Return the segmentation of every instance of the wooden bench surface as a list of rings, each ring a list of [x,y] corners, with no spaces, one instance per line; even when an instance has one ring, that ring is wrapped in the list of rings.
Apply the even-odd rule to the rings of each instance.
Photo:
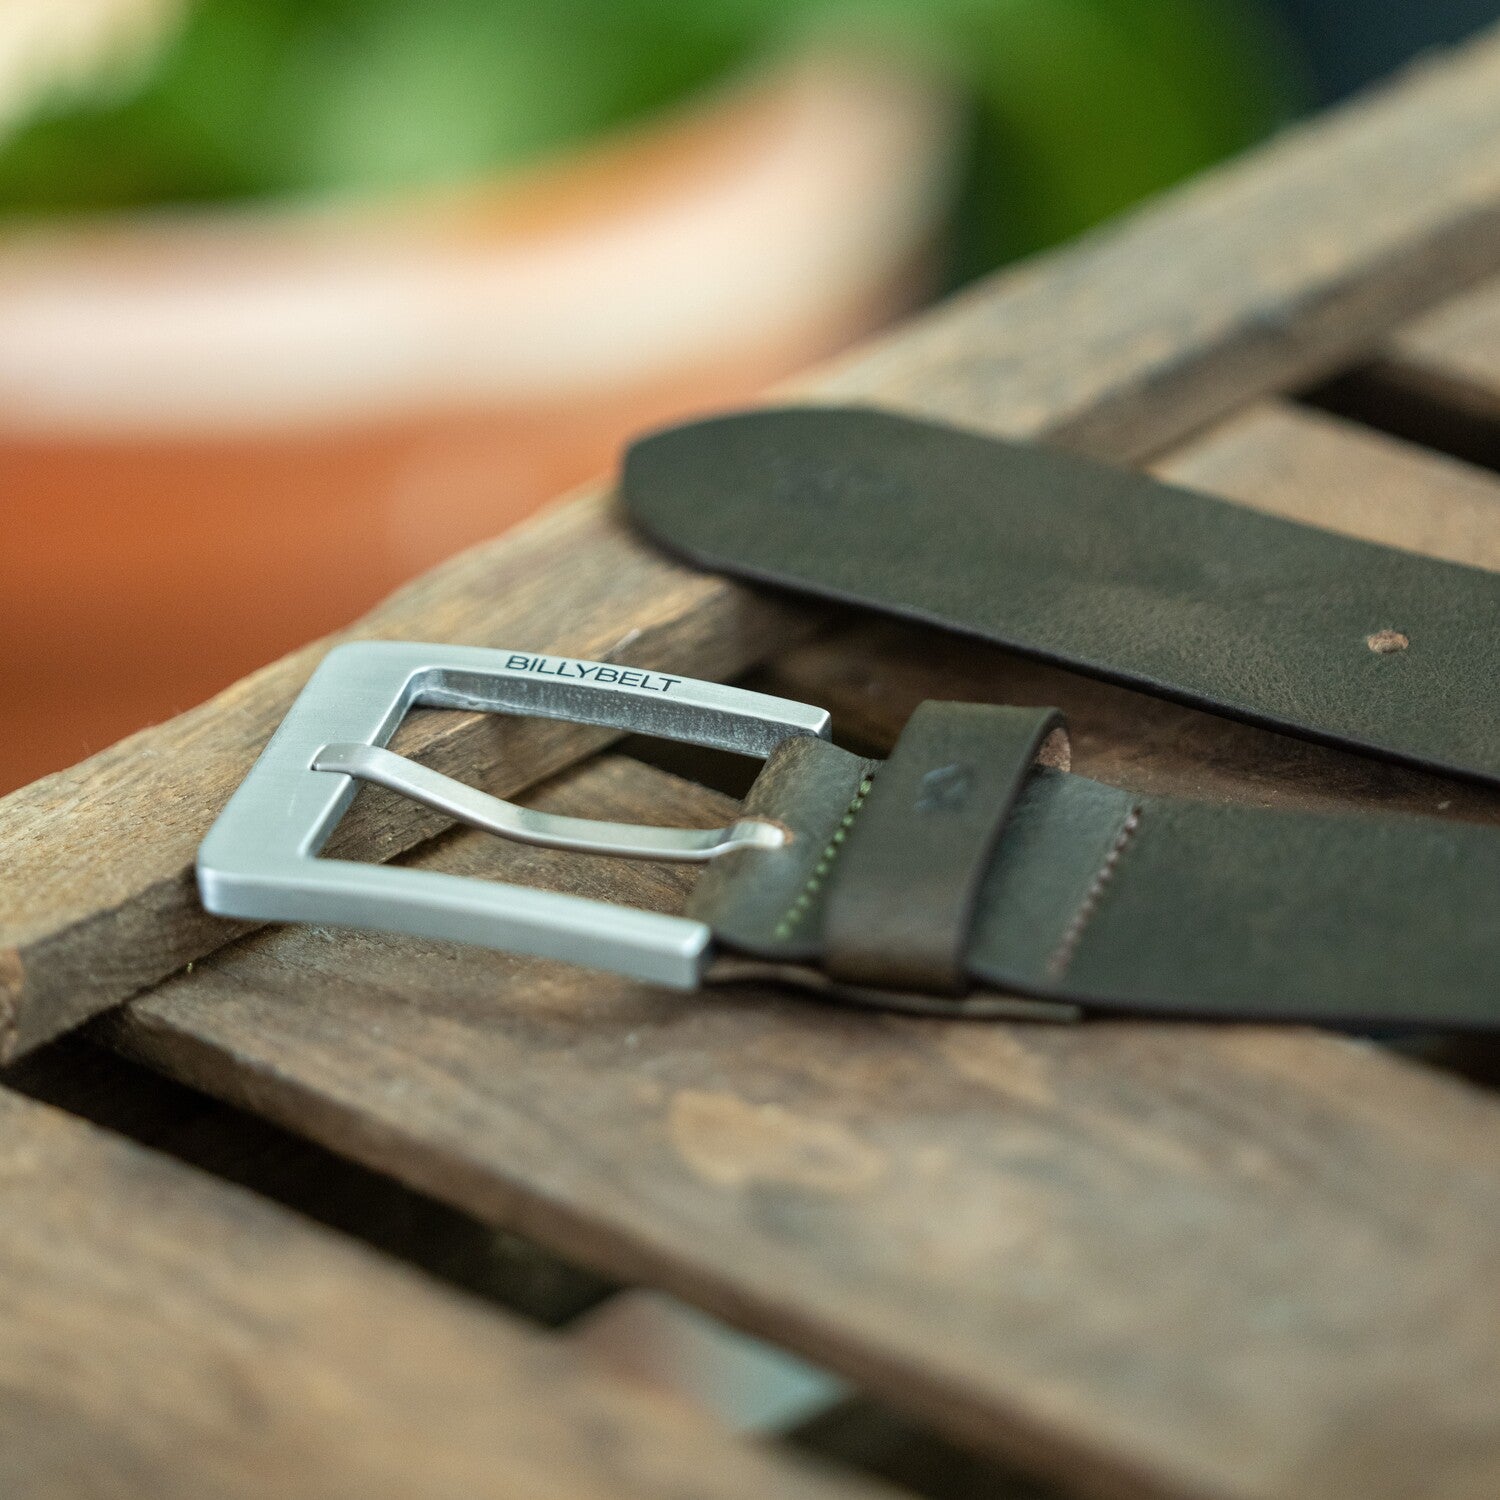
[[[451,1206],[622,1281],[657,1286],[830,1368],[956,1441],[1077,1495],[1175,1500],[1379,1500],[1500,1494],[1500,1101],[1486,1088],[1378,1043],[1288,1028],[943,1024],[832,1009],[769,990],[687,997],[554,964],[385,936],[234,928],[197,909],[189,871],[198,840],[319,657],[325,642],[266,669],[204,706],[0,802],[0,1049],[14,1056],[113,1006],[90,1034],[133,1058]],[[1500,33],[1195,183],[1102,234],[996,279],[809,382],[802,394],[865,399],[1136,462],[1240,503],[1465,563],[1500,566]],[[0,1314],[0,1492],[92,1494],[79,1476],[110,1469],[122,1494],[230,1493],[590,1495],[875,1494],[866,1478],[824,1475],[599,1376],[545,1336],[215,1178],[0,1091]],[[665,562],[624,532],[607,495],[589,494],[413,583],[353,633],[542,649],[756,683],[827,705],[852,742],[879,749],[927,695],[1059,704],[1073,720],[1076,769],[1142,791],[1500,821],[1496,794],[1228,722],[951,638],[775,601]],[[722,794],[612,750],[596,729],[425,712],[404,726],[399,748],[488,789],[586,816],[703,824],[727,815]],[[342,852],[559,887],[671,910],[687,890],[684,872],[506,846],[369,791],[340,830]]]
[[[540,1497],[656,1500],[674,1492],[747,1500],[783,1493],[807,1500],[875,1500],[876,1487],[826,1479],[769,1455],[578,1365],[566,1352],[487,1307],[447,1294],[249,1194],[9,1092],[0,1096],[0,1324],[0,1493],[16,1497],[350,1497],[535,1500]]]

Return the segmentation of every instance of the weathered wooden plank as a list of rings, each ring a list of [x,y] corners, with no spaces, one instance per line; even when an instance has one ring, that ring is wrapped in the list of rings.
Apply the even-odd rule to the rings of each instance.
[[[874,1486],[821,1478],[580,1366],[556,1341],[338,1239],[267,1202],[7,1091],[0,1095],[0,1493],[29,1499],[200,1500],[202,1496],[431,1500],[566,1500],[711,1496],[748,1500],[874,1496]]]
[[[243,1103],[489,1219],[510,1224],[608,1272],[665,1286],[750,1329],[810,1353],[957,1436],[1093,1496],[1208,1500],[1406,1500],[1414,1494],[1489,1500],[1500,1486],[1500,1111],[1490,1097],[1361,1043],[1293,1031],[1118,1024],[1060,1028],[926,1022],[851,1012],[763,992],[679,995],[521,958],[390,937],[289,928],[255,934],[128,1006],[106,1023],[118,1044],[178,1076]],[[671,910],[690,878],[679,870],[565,856],[461,832],[433,842],[415,858],[453,873],[548,884]],[[552,810],[633,820],[710,824],[727,815],[722,798],[637,763],[611,758],[569,773],[538,799]]]
[[[997,279],[808,386],[831,396],[864,398],[1132,459],[1257,395],[1324,370],[1409,315],[1500,265],[1500,32],[1443,62],[1417,70],[1376,97],[1299,129],[1107,233]],[[209,705],[0,801],[0,1056],[16,1053],[168,973],[232,935],[197,909],[188,872],[197,840],[307,674],[321,648],[309,649],[249,679]],[[607,504],[595,496],[428,576],[356,627],[356,632],[557,650],[708,676],[739,672],[790,641],[808,618],[664,565],[619,533]],[[505,729],[461,715],[415,728],[408,748],[441,764],[463,764],[494,790],[511,791],[598,745],[599,736],[550,728]],[[355,823],[349,847],[389,857],[432,830],[431,821],[385,819],[379,833]]]
[[[1164,477],[1285,518],[1462,564],[1500,570],[1500,476],[1366,428],[1287,403],[1267,401],[1250,408],[1160,459],[1152,468]]]
[[[1264,730],[934,632],[890,624],[863,624],[783,653],[757,685],[830,708],[841,731],[880,751],[888,748],[913,708],[926,697],[1054,705],[1070,716],[1075,770],[1144,793],[1329,809],[1372,808],[1500,822],[1500,793]],[[1449,560],[1500,569],[1500,477],[1317,412],[1268,400],[1231,419],[1154,465],[1161,475],[1265,511]]]
[[[561,1327],[619,1292],[616,1286],[508,1231],[492,1226],[251,1114],[176,1083],[76,1034],[33,1052],[0,1074],[2,1088],[61,1110],[221,1180],[229,1181],[454,1287],[522,1316],[528,1324]]]

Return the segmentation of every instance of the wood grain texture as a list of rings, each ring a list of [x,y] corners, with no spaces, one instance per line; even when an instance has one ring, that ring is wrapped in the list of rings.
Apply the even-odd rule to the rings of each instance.
[[[201,1500],[204,1496],[289,1500],[568,1500],[713,1496],[725,1500],[876,1500],[874,1486],[822,1478],[586,1369],[553,1339],[437,1287],[244,1192],[8,1092],[0,1093],[0,1476],[0,1493],[29,1500]]]
[[[758,687],[828,707],[840,732],[876,752],[887,750],[917,703],[928,697],[1060,707],[1069,717],[1075,771],[1142,793],[1330,810],[1381,809],[1488,822],[1500,821],[1500,792],[1264,730],[930,630],[880,622],[858,625],[787,651],[757,681]],[[1162,476],[1277,515],[1460,563],[1500,569],[1500,477],[1343,421],[1277,400],[1255,405],[1153,465]]]
[[[910,329],[806,384],[802,393],[869,400],[1128,459],[1148,453],[1260,393],[1306,378],[1375,343],[1399,321],[1500,266],[1500,32],[1347,109],[1318,120],[1098,236],[991,281]],[[266,669],[205,706],[0,802],[0,1057],[16,1054],[210,951],[234,932],[198,909],[189,874],[195,845],[318,658],[320,645]],[[355,627],[354,633],[504,645],[620,660],[704,677],[739,673],[795,639],[810,617],[664,564],[623,534],[606,502],[595,495],[428,575]],[[407,748],[441,766],[463,765],[490,789],[506,794],[600,745],[599,734],[451,716],[414,729]],[[352,827],[348,848],[388,858],[434,830],[431,819],[390,815]]]
[[[1160,476],[1270,514],[1463,565],[1500,570],[1500,475],[1288,402],[1269,401],[1257,404],[1158,460],[1152,467]]]
[[[1089,1496],[1193,1500],[1489,1500],[1500,1488],[1500,1110],[1490,1097],[1357,1042],[1295,1031],[1132,1024],[1057,1027],[928,1022],[849,1011],[759,991],[681,996],[534,960],[387,936],[289,928],[255,934],[128,1006],[104,1024],[118,1045],[190,1082],[243,1103],[483,1217],[513,1225],[615,1275],[664,1285],[757,1332],[807,1351],[955,1435]],[[465,875],[533,882],[672,910],[690,877],[672,869],[556,855],[461,832],[427,845],[417,862]],[[727,815],[722,798],[635,762],[607,758],[566,774],[537,801],[572,814],[707,824]]]
[[[231,1182],[450,1286],[520,1316],[526,1323],[558,1328],[617,1293],[618,1287],[503,1229],[493,1227],[269,1122],[188,1088],[89,1041],[76,1032],[30,1054],[0,1073],[0,1087],[81,1119],[223,1181]]]

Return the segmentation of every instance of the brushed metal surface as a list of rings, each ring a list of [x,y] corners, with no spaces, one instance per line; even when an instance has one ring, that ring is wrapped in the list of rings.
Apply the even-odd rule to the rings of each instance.
[[[828,736],[829,716],[822,709],[732,687],[612,664],[493,649],[398,642],[358,642],[339,646],[325,658],[201,844],[196,869],[201,900],[215,915],[263,921],[299,921],[398,932],[559,959],[680,988],[696,988],[710,956],[711,934],[704,923],[563,894],[401,867],[318,857],[353,798],[361,775],[390,769],[379,757],[362,758],[359,747],[383,749],[406,713],[416,706],[525,714],[635,731],[763,758],[789,736]],[[721,830],[645,829],[571,819],[563,829],[543,821],[537,842],[654,858],[700,858],[782,834],[752,819]],[[520,837],[495,807],[541,818],[394,756],[401,763],[398,789],[480,827]]]

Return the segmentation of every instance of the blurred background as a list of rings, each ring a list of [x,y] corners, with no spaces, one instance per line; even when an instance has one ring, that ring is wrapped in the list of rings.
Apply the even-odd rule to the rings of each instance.
[[[608,468],[626,437],[643,426],[739,401],[986,270],[1071,237],[1440,43],[1500,17],[1497,0],[565,0],[0,0],[0,789],[12,788],[193,703],[282,652],[349,621],[406,577],[512,524],[557,492]]]

